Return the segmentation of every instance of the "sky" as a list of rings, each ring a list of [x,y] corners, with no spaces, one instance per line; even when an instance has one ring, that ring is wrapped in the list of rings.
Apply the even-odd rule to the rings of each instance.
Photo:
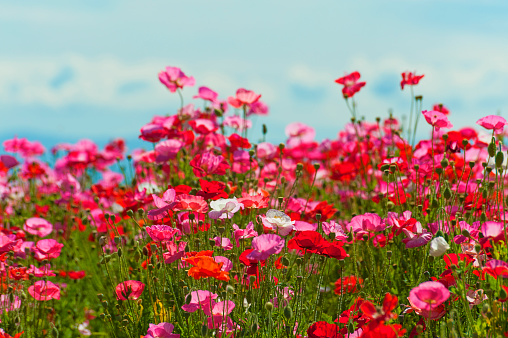
[[[270,108],[269,117],[255,117],[252,133],[254,141],[259,137],[263,122],[268,126],[268,140],[277,143],[285,140],[284,127],[291,122],[299,121],[316,128],[316,139],[334,138],[351,117],[341,95],[341,87],[333,81],[351,71],[359,71],[367,84],[357,96],[359,114],[372,122],[377,116],[385,118],[391,108],[396,117],[407,115],[410,107],[410,90],[400,90],[401,71],[414,71],[425,76],[415,90],[416,95],[423,95],[423,109],[430,109],[434,103],[444,103],[451,111],[450,120],[456,127],[471,126],[481,117],[491,114],[508,115],[508,1],[433,0],[291,1],[282,0],[272,1],[195,0],[189,1],[152,0],[148,1],[116,0],[57,0],[42,2],[38,0],[0,1],[0,141],[16,136],[41,141],[48,148],[60,142],[75,142],[82,138],[89,138],[101,144],[118,137],[125,138],[130,148],[151,146],[138,140],[139,129],[155,115],[175,114],[180,105],[179,95],[170,93],[158,80],[157,73],[167,66],[176,66],[196,79],[196,86],[182,90],[186,103],[190,103],[199,86],[206,86],[218,92],[221,100],[233,95],[239,87],[259,92]],[[417,135],[425,137],[431,129],[422,122]]]

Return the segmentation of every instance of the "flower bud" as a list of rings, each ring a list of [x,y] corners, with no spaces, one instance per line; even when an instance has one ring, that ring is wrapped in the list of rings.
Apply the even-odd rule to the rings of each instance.
[[[504,160],[504,156],[503,152],[500,151],[496,154],[495,161],[496,168],[501,168],[503,164]]]
[[[443,255],[450,247],[446,241],[443,237],[436,237],[430,242],[430,246],[429,255],[431,256],[438,257]]]
[[[488,153],[490,157],[495,157],[496,153],[496,145],[494,139],[495,138],[493,138],[491,143],[489,144],[488,149]]]
[[[284,317],[288,320],[291,318],[292,318],[293,314],[292,308],[289,305],[285,307],[283,313],[284,313]]]
[[[269,302],[266,302],[265,305],[265,309],[270,312],[272,311],[274,306],[273,307],[273,303]]]

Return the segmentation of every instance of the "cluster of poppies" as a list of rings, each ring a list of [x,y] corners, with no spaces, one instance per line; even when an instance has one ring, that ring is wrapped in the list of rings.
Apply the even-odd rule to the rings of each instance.
[[[138,137],[152,145],[128,153],[124,140],[114,139],[102,149],[89,140],[57,145],[50,150],[56,160],[50,165],[40,158],[47,152],[41,143],[17,137],[2,142],[5,154],[0,155],[0,337],[70,336],[99,334],[120,337],[168,338],[213,336],[226,337],[332,337],[507,336],[508,264],[505,182],[507,149],[503,144],[507,120],[495,114],[478,119],[479,131],[469,127],[453,130],[449,109],[440,103],[423,110],[422,97],[414,93],[424,75],[402,72],[401,89],[411,87],[411,110],[406,125],[391,115],[371,123],[357,118],[356,100],[367,85],[357,71],[337,79],[352,119],[335,138],[317,141],[314,128],[296,121],[286,127],[287,142],[277,145],[265,141],[254,143],[248,136],[252,115],[266,116],[270,111],[257,92],[241,88],[225,99],[208,87],[200,86],[194,98],[204,104],[181,103],[176,115],[156,116],[141,128]],[[167,67],[158,74],[161,84],[173,94],[194,86],[197,81],[176,67]],[[431,127],[430,139],[415,140],[420,117]]]

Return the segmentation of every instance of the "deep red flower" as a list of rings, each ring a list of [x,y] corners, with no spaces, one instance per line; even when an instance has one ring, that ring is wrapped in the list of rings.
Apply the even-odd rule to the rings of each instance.
[[[344,336],[340,332],[340,327],[334,324],[330,324],[324,321],[321,321],[314,323],[310,326],[308,330],[307,329],[308,338],[341,338]]]
[[[74,280],[78,280],[84,278],[86,274],[87,273],[83,270],[79,271],[68,271],[67,273],[68,277]]]
[[[211,182],[201,179],[199,181],[201,190],[196,193],[197,196],[201,196],[205,199],[209,199],[216,200],[222,198],[228,198],[228,194],[225,192],[226,184],[222,182],[216,181],[211,181]]]
[[[248,139],[244,138],[239,135],[235,133],[234,133],[228,137],[228,139],[233,147],[236,148],[242,148],[247,149],[251,148],[251,144],[249,143]]]
[[[335,291],[334,289],[335,294],[348,293],[353,293],[359,291],[363,283],[363,279],[360,278],[355,276],[346,276],[348,277],[339,278],[335,283]]]

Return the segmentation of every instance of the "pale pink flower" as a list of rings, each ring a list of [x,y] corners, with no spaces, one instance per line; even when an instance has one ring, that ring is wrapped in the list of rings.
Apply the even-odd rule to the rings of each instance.
[[[217,93],[209,88],[203,86],[198,89],[198,95],[192,97],[195,98],[200,98],[204,100],[209,101],[213,103],[217,101],[218,93]]]
[[[154,203],[157,208],[153,209],[148,212],[147,217],[151,220],[158,220],[164,218],[164,216],[170,209],[174,207],[175,201],[176,193],[174,189],[169,189],[164,193],[162,198],[160,198],[156,195],[152,194],[152,196]]]
[[[245,239],[254,237],[258,236],[258,234],[254,229],[254,225],[252,221],[247,224],[246,229],[240,229],[238,225],[234,224],[232,226],[234,230],[233,235],[235,239],[237,247],[241,246],[240,245],[239,240],[241,239]]]
[[[171,67],[167,66],[165,70],[160,72],[158,76],[161,83],[162,83],[173,93],[177,91],[177,89],[182,88],[185,86],[194,86],[196,80],[192,77],[188,77],[182,72],[180,68],[176,67]]]
[[[33,235],[39,236],[40,237],[44,237],[50,234],[53,230],[53,225],[45,219],[37,217],[33,217],[26,220],[23,228],[27,232]]]
[[[183,146],[184,145],[182,141],[175,139],[171,139],[160,142],[155,147],[156,160],[157,163],[163,163],[175,158]]]
[[[250,115],[268,115],[269,111],[269,107],[263,102],[259,100],[251,104],[247,113],[248,117]]]
[[[190,292],[191,298],[189,303],[181,306],[184,311],[192,313],[196,311],[201,308],[202,309],[210,307],[210,301],[217,299],[218,295],[208,291],[200,290]],[[186,298],[187,300],[188,294]]]
[[[173,241],[170,241],[166,243],[166,249],[169,251],[163,253],[163,257],[166,264],[169,264],[175,261],[180,259],[184,256],[185,252],[185,248],[187,244],[186,242],[179,242],[178,245]]]
[[[229,219],[233,217],[235,213],[244,208],[244,206],[242,203],[238,202],[236,198],[228,199],[224,199],[223,198],[210,202],[210,206],[213,210],[208,214],[211,219],[224,219],[228,218]]]
[[[252,91],[241,88],[237,90],[236,95],[235,97],[229,97],[228,99],[228,103],[232,106],[236,108],[240,108],[244,105],[249,105],[253,103],[258,101],[261,96],[260,94],[257,94]]]
[[[212,301],[212,307],[209,306],[204,308],[203,311],[208,316],[208,325],[209,329],[215,329],[219,328],[224,320],[224,317],[226,317],[232,312],[235,307],[235,303],[232,301],[224,301],[216,303]]]
[[[262,142],[257,145],[256,149],[258,158],[261,159],[269,160],[273,158],[277,155],[278,147],[270,143],[266,142]]]
[[[241,131],[248,129],[252,127],[252,121],[241,118],[243,117],[237,116],[228,116],[226,117],[225,117],[223,122],[224,126],[230,127],[236,130]]]
[[[226,237],[221,237],[217,236],[213,238],[210,239],[215,241],[215,246],[216,246],[225,250],[232,250],[233,248],[233,246],[230,239]]]
[[[284,247],[285,243],[284,239],[279,236],[275,234],[262,234],[252,240],[252,244],[251,245],[253,250],[246,257],[251,260],[255,260],[259,261],[266,260],[269,256],[280,253]]]
[[[439,130],[441,128],[446,128],[448,129],[453,127],[453,126],[448,119],[445,114],[442,113],[437,111],[429,111],[425,110],[421,112],[424,116],[427,122],[435,128],[435,130]]]
[[[271,209],[267,211],[266,216],[260,215],[261,221],[262,219],[263,226],[274,231],[276,233],[282,236],[288,236],[294,228],[294,221],[292,221],[290,217],[283,212],[275,209]]]
[[[494,130],[495,133],[498,134],[502,132],[504,128],[504,126],[508,125],[508,123],[503,117],[495,115],[488,115],[478,120],[476,123],[481,126],[489,130]]]
[[[221,271],[226,271],[226,272],[231,270],[233,266],[233,265],[232,261],[227,258],[223,256],[214,256],[213,258],[216,263],[222,263]]]

